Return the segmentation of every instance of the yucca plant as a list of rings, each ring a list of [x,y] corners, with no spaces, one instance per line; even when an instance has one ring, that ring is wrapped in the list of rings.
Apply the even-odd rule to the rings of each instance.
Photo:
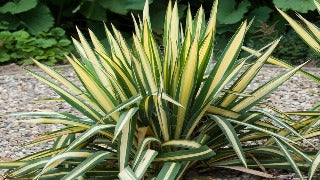
[[[304,153],[298,143],[319,135],[318,118],[319,114],[306,114],[309,118],[296,122],[288,115],[268,105],[264,105],[275,111],[274,116],[258,108],[263,105],[261,101],[274,90],[298,71],[319,82],[319,77],[313,76],[299,69],[304,65],[293,68],[271,80],[252,92],[245,92],[246,88],[268,59],[280,40],[273,41],[254,63],[249,64],[245,62],[252,56],[242,59],[238,58],[245,34],[249,26],[245,20],[232,38],[217,62],[212,62],[216,19],[218,1],[211,10],[210,18],[206,24],[203,8],[199,9],[193,18],[189,8],[184,29],[179,23],[177,2],[173,5],[169,2],[164,24],[163,49],[156,42],[152,33],[149,19],[148,2],[146,2],[142,19],[133,17],[135,29],[132,48],[127,43],[119,31],[112,25],[112,31],[105,28],[111,51],[106,50],[93,33],[89,30],[93,47],[87,42],[82,33],[78,30],[80,41],[73,39],[74,44],[79,53],[80,59],[75,56],[67,57],[83,86],[79,87],[52,69],[34,60],[37,65],[52,78],[46,78],[27,69],[25,70],[48,85],[66,102],[80,112],[84,116],[76,116],[70,113],[40,112],[18,113],[14,115],[32,117],[20,122],[55,124],[66,125],[62,129],[41,135],[32,145],[53,140],[55,146],[11,162],[1,162],[0,167],[10,169],[4,176],[10,178],[42,179],[49,178],[74,179],[78,178],[129,179],[153,178],[158,179],[181,179],[188,168],[193,167],[205,171],[213,167],[226,167],[270,178],[272,175],[251,169],[256,167],[293,168],[302,178],[301,168],[311,168],[311,173],[315,172],[318,166],[319,156]],[[247,141],[257,141],[249,145]]]
[[[290,25],[308,46],[313,49],[314,52],[318,55],[320,55],[320,31],[318,27],[312,23],[307,20],[299,14],[297,12],[297,15],[301,21],[305,24],[305,27],[298,22],[293,19],[284,12],[277,8],[276,8],[279,12],[287,21]],[[294,66],[285,61],[272,57],[268,57],[270,58],[266,61],[271,64],[272,64],[286,68],[291,68]],[[319,79],[313,75],[306,72],[301,71],[297,73],[299,73],[305,77],[310,79],[318,83],[320,83]],[[243,50],[256,56],[260,56],[261,54],[262,53],[256,51],[256,50],[243,46],[242,48]],[[313,0],[314,3],[318,11],[319,13],[320,11],[320,5],[318,1],[317,0]]]
[[[314,52],[320,55],[320,43],[319,45],[320,39],[320,32],[319,28],[312,23],[307,20],[299,14],[297,12],[297,15],[301,21],[305,24],[306,27],[304,28],[301,24],[297,22],[285,13],[279,9],[277,7],[277,9],[280,13],[287,21],[290,25],[303,40],[304,42],[305,40],[306,44],[314,50]],[[319,13],[320,11],[320,5],[318,1],[314,0],[313,1]]]

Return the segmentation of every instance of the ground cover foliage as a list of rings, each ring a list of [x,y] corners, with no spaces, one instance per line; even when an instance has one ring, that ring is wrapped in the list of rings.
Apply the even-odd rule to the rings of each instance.
[[[13,32],[6,30],[0,32],[0,64],[3,63],[14,62],[18,64],[33,64],[33,61],[29,58],[35,58],[40,61],[48,65],[53,65],[57,63],[65,61],[65,57],[72,49],[71,42],[65,35],[65,31],[60,28],[52,28],[49,32],[45,33],[41,33],[35,36],[30,34],[26,31],[22,30],[15,31]]]

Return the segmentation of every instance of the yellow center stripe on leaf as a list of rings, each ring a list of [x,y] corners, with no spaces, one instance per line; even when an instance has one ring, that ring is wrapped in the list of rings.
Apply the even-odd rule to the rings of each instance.
[[[124,169],[126,165],[126,158],[128,151],[127,153],[127,148],[130,148],[126,146],[128,145],[127,142],[129,138],[129,134],[130,124],[129,122],[125,124],[122,130],[121,141],[120,148],[119,167],[120,171],[124,170]]]
[[[36,118],[36,119],[20,120],[17,122],[29,122],[34,123],[55,124],[62,124],[76,126],[87,128],[88,128],[91,126],[83,123],[80,123],[75,121],[71,121],[62,119],[58,119],[44,118]]]
[[[165,179],[166,180],[167,178],[168,180],[171,174],[174,169],[174,167],[175,167],[177,163],[172,163],[169,168],[166,174],[163,179]]]
[[[177,122],[175,134],[175,139],[179,139],[183,126],[184,122],[186,109],[191,95],[192,89],[195,83],[196,77],[197,66],[198,56],[198,41],[195,37],[194,41],[191,46],[185,66],[183,70],[183,73],[181,78],[181,82],[179,100],[180,104],[186,108],[179,108],[178,111],[177,118]]]
[[[228,48],[228,50],[221,60],[220,59],[221,63],[220,63],[216,73],[209,90],[208,92],[210,92],[214,89],[221,80],[227,71],[230,64],[234,59],[238,49],[240,48],[246,31],[246,28],[247,22],[245,21],[240,28],[237,34],[231,43]],[[206,97],[207,98],[210,94],[211,93],[208,93]]]
[[[271,56],[267,59],[267,61],[268,63],[276,65],[281,67],[288,68],[294,68],[294,66],[281,60],[275,58]],[[301,70],[296,71],[303,76],[314,81],[318,83],[320,83],[320,78],[308,73],[307,72],[302,70]],[[244,46],[242,46],[242,48],[243,50],[252,54],[257,57],[261,56],[261,53],[259,52]]]
[[[111,152],[105,152],[107,153],[98,154],[100,155],[96,156],[88,162],[87,163],[86,165],[81,167],[82,168],[77,169],[77,171],[73,172],[73,174],[64,180],[71,180],[77,177],[79,173],[83,171],[84,170],[93,163],[97,160],[101,158],[103,156],[110,153]]]
[[[201,146],[202,145],[194,141],[186,140],[170,140],[172,141],[168,141],[160,145],[163,146],[172,146],[179,145],[186,146],[194,148],[200,148]]]
[[[296,71],[300,69],[305,63],[301,65],[284,74],[279,76],[274,80],[267,84],[263,86],[259,89],[252,93],[252,96],[246,98],[233,107],[232,110],[238,112],[244,109],[256,101],[270,92],[276,87],[278,86],[293,75]]]
[[[280,9],[276,8],[280,13],[289,23],[292,27],[301,37],[305,42],[315,50],[318,52],[320,52],[320,46],[318,42],[300,25],[292,19],[292,18],[282,11]]]
[[[313,162],[312,163],[312,164],[309,170],[308,176],[308,180],[311,180],[314,174],[318,168],[320,163],[320,153],[318,152]]]
[[[242,151],[241,148],[240,150],[241,144],[240,147],[238,146],[240,143],[238,144],[236,137],[235,139],[236,134],[234,134],[225,122],[217,116],[214,116],[215,121],[217,121],[220,126],[225,130],[226,135],[230,142],[230,143],[235,151],[236,151],[236,153],[244,165],[247,167],[246,161]]]
[[[143,69],[144,73],[145,72],[148,83],[152,92],[156,92],[157,90],[154,80],[153,74],[152,73],[152,69],[150,65],[150,63],[147,56],[145,51],[142,46],[140,42],[137,38],[135,34],[133,37],[135,46],[138,52],[141,62]]]
[[[90,74],[83,69],[79,64],[71,60],[72,61],[69,61],[79,76],[79,77],[85,85],[85,86],[88,90],[90,93],[100,105],[100,106],[104,108],[104,110],[108,112],[112,110],[115,106],[112,102],[112,101],[104,91],[93,78]],[[119,115],[118,113],[114,113],[112,117],[116,119],[117,119]]]
[[[90,127],[92,128],[88,130],[82,134],[74,141],[73,142],[73,143],[69,145],[66,151],[69,151],[81,143],[87,138],[91,136],[98,131],[102,130],[103,129],[115,127],[114,125],[97,125],[92,127]]]
[[[207,149],[207,150],[194,154],[190,154],[177,156],[165,158],[156,158],[155,161],[167,161],[168,159],[173,160],[185,159],[195,157],[204,155],[209,153],[213,151],[211,149]]]
[[[73,101],[82,108],[86,111],[97,120],[98,120],[101,118],[97,115],[99,114],[95,112],[91,109],[85,104],[77,98],[72,95],[68,92],[55,84],[50,81],[49,81],[41,76],[30,71],[27,71],[30,73],[41,81],[45,83],[57,91]]]
[[[278,44],[280,40],[280,38],[274,42],[272,46],[270,46],[268,50],[258,59],[254,65],[252,65],[240,78],[242,79],[237,80],[237,84],[234,84],[236,85],[232,87],[232,91],[239,92],[243,92],[243,91],[255,76],[268,58],[272,52],[276,47]],[[235,98],[236,100],[237,95],[231,94],[229,94],[224,100],[221,104],[222,107],[226,107],[231,103],[232,103]]]
[[[45,163],[49,161],[47,160],[44,160],[37,162],[27,165],[26,166],[15,171],[11,173],[10,172],[10,176],[16,176],[28,170],[37,166]]]
[[[205,34],[206,35],[208,35],[210,31],[212,31],[214,36],[216,25],[216,18],[217,14],[218,0],[215,0],[214,6],[213,6],[210,14],[210,18],[208,22],[207,28]]]

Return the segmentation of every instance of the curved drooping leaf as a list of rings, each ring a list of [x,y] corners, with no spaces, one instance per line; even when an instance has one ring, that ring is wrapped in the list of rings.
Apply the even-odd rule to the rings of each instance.
[[[34,118],[36,119],[20,120],[18,122],[35,123],[52,124],[59,124],[75,126],[81,127],[88,128],[93,125],[93,123],[89,123],[84,121],[74,120],[75,119],[57,118]]]
[[[179,171],[181,167],[181,163],[170,162],[166,162],[159,173],[156,179],[157,180],[165,180],[163,179],[170,180],[174,180]]]
[[[214,116],[211,116],[213,119],[218,125],[223,132],[225,136],[228,140],[231,146],[232,146],[240,160],[241,160],[244,166],[247,167],[246,160],[242,146],[234,128],[233,127],[230,122],[229,122],[225,119],[221,117],[213,115]]]
[[[294,68],[294,66],[292,64],[288,63],[283,60],[279,59],[276,58],[271,56],[271,57],[268,58],[267,62],[274,65],[286,68]],[[316,76],[305,71],[300,69],[296,72],[307,78],[316,82],[316,83],[320,83],[320,77]],[[259,52],[253,49],[247,48],[249,47],[242,46],[242,49],[247,52],[254,55],[255,56],[260,57],[262,54]]]
[[[164,154],[159,154],[155,160],[156,161],[165,161],[163,162],[172,161],[185,161],[200,160],[209,158],[215,155],[215,152],[207,146],[205,145],[198,148],[191,149],[185,150],[181,150],[173,152],[163,153]]]
[[[291,168],[290,164],[285,158],[281,157],[279,160],[279,158],[271,159],[261,159],[259,160],[262,166],[263,166],[266,168],[288,169]],[[232,160],[228,159],[228,160],[220,162],[214,163],[211,165],[216,166],[241,166],[241,161],[237,159],[236,160]],[[259,168],[259,167],[255,161],[250,159],[249,161],[248,159],[248,167],[255,168]],[[303,162],[297,162],[298,167],[302,168],[306,168],[310,166],[310,164]]]
[[[291,151],[288,151],[286,147],[276,138],[274,138],[274,139],[280,148],[282,152],[290,164],[291,166],[299,176],[302,179],[304,179],[302,174],[301,171],[300,171],[298,166],[292,156],[290,152]]]
[[[88,170],[92,168],[99,163],[100,163],[104,160],[113,155],[113,153],[109,152],[108,152],[99,151],[94,153],[90,156],[84,161],[70,172],[61,179],[66,180],[71,180],[80,176],[87,172]]]
[[[50,157],[46,157],[48,158],[43,158],[29,161],[26,163],[25,163],[12,171],[9,171],[7,175],[10,176],[16,176],[18,177],[25,174],[33,171],[40,168],[44,167],[46,163],[50,160]]]
[[[132,169],[128,166],[127,167],[120,171],[120,173],[118,175],[119,179],[122,180],[138,180],[137,176],[135,174]]]
[[[119,170],[122,171],[128,166],[130,155],[131,152],[133,147],[134,135],[137,122],[137,119],[132,119],[130,118],[129,120],[125,122],[125,123],[121,129],[121,132],[118,138],[118,144],[117,142],[118,148],[118,152],[117,150],[118,155],[118,159],[119,161],[118,166],[119,164]],[[135,111],[133,108],[132,111]]]
[[[270,179],[274,179],[275,177],[271,174],[270,174],[263,172],[252,169],[239,166],[219,166],[219,167],[235,170],[250,174],[251,174],[265,178]]]
[[[12,162],[0,162],[0,168],[5,169],[9,169],[16,168],[23,165],[24,164],[26,164],[26,162],[22,161],[14,161]]]
[[[118,136],[124,127],[127,122],[131,120],[130,119],[134,116],[138,109],[139,108],[135,107],[127,111],[125,111],[121,113],[118,121],[117,122],[115,129],[113,140],[115,140]]]
[[[320,116],[320,111],[294,111],[296,112],[292,111],[294,112],[285,112],[285,114],[290,115],[307,116]]]
[[[291,142],[292,143],[296,143],[290,139],[289,139],[286,137],[280,135],[273,132],[259,127],[248,123],[246,123],[239,121],[231,119],[228,119],[230,122],[241,125],[248,127],[246,128],[251,128],[258,131],[265,133],[269,135],[274,136],[285,141]]]
[[[140,158],[146,146],[153,142],[161,143],[160,142],[158,139],[151,137],[147,137],[149,138],[145,138],[142,142],[138,148],[134,159],[132,164],[133,168],[135,168],[138,162],[138,161]]]
[[[147,149],[149,150],[146,150],[142,153],[140,158],[137,162],[137,166],[134,169],[134,171],[139,180],[140,179],[141,179],[145,173],[147,169],[150,165],[154,159],[158,154],[158,152],[153,150]]]
[[[311,180],[318,168],[319,168],[320,164],[320,151],[318,151],[318,152],[314,158],[314,159],[311,166],[309,170],[308,176],[308,180]]]
[[[0,13],[5,13],[10,12],[8,13],[14,14],[24,12],[29,10],[35,7],[37,7],[36,6],[38,2],[37,0],[14,0],[9,2],[8,2],[4,4],[4,5],[0,7]]]
[[[107,124],[109,125],[94,125],[89,128],[89,129],[84,132],[78,137],[67,147],[66,151],[70,151],[71,150],[78,145],[82,143],[96,134],[100,131],[104,129],[112,128],[116,127],[113,125]]]
[[[66,152],[56,155],[51,158],[47,162],[44,166],[41,172],[37,174],[36,179],[38,179],[42,175],[60,164],[66,160],[68,159],[85,158],[86,158],[92,155],[93,153],[87,150],[81,150],[77,151],[72,151]]]
[[[160,145],[164,147],[165,146],[171,146],[176,147],[189,148],[191,149],[196,148],[200,148],[201,146],[202,145],[197,142],[189,140],[172,140],[168,141]]]

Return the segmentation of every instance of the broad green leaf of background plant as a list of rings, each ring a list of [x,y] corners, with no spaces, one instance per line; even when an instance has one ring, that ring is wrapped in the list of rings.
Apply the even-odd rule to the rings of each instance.
[[[249,12],[246,18],[250,20],[254,18],[254,19],[253,23],[251,27],[248,31],[251,33],[256,33],[258,28],[263,24],[263,23],[268,21],[273,12],[273,10],[267,6],[261,6],[263,7],[258,7]]]
[[[22,14],[21,19],[21,20],[23,23],[27,28],[30,33],[35,35],[40,33],[41,32],[47,31],[52,27],[54,23],[54,19],[52,16],[50,11],[48,7],[44,5],[41,5],[33,9]],[[37,16],[34,15],[36,14]]]
[[[5,62],[10,60],[11,59],[10,55],[3,51],[0,51],[0,62]]]
[[[273,0],[274,5],[279,8],[284,10],[288,10],[289,9],[303,13],[307,13],[310,10],[315,10],[316,8],[313,2],[313,0],[289,0],[291,1],[285,0]]]
[[[256,8],[249,13],[248,18],[249,19],[255,18],[254,21],[267,21],[270,17],[270,13],[274,12],[273,11],[272,9],[267,6],[264,6]]]
[[[144,6],[145,2],[145,0],[116,0],[114,1],[98,1],[99,3],[102,7],[107,9],[115,13],[122,14],[122,15],[126,15],[129,11],[130,10],[142,10]],[[149,4],[153,2],[153,0],[149,0]],[[85,6],[84,8],[86,8]]]
[[[105,21],[107,16],[105,15],[107,15],[106,11],[100,4],[95,1],[86,1],[81,5],[80,12],[80,13],[86,17],[86,18],[97,21]],[[113,2],[115,1],[106,1],[109,3]]]
[[[20,24],[20,20],[16,16],[9,13],[3,14],[0,13],[0,17],[1,21],[0,22],[4,27],[1,27],[5,29],[3,30],[16,30],[16,29]]]
[[[15,0],[8,2],[0,7],[0,13],[6,13],[8,12],[12,14],[15,14],[27,11],[35,7],[36,7],[37,3],[38,3],[37,0]]]
[[[249,11],[248,10],[251,5],[249,1],[247,0],[242,1],[236,8],[236,4],[235,0],[224,0],[219,2],[218,10],[218,14],[217,18],[220,23],[223,24],[233,24],[240,21],[244,16],[245,13]]]
[[[153,1],[152,4],[150,2],[150,11],[153,13],[150,13],[150,18],[153,32],[154,31],[160,34],[163,32],[163,26],[165,18],[167,5],[166,3],[163,3],[163,1],[157,0],[158,1]],[[187,6],[183,4],[179,4],[178,8],[178,12],[179,18],[184,17],[185,11],[187,8]]]

